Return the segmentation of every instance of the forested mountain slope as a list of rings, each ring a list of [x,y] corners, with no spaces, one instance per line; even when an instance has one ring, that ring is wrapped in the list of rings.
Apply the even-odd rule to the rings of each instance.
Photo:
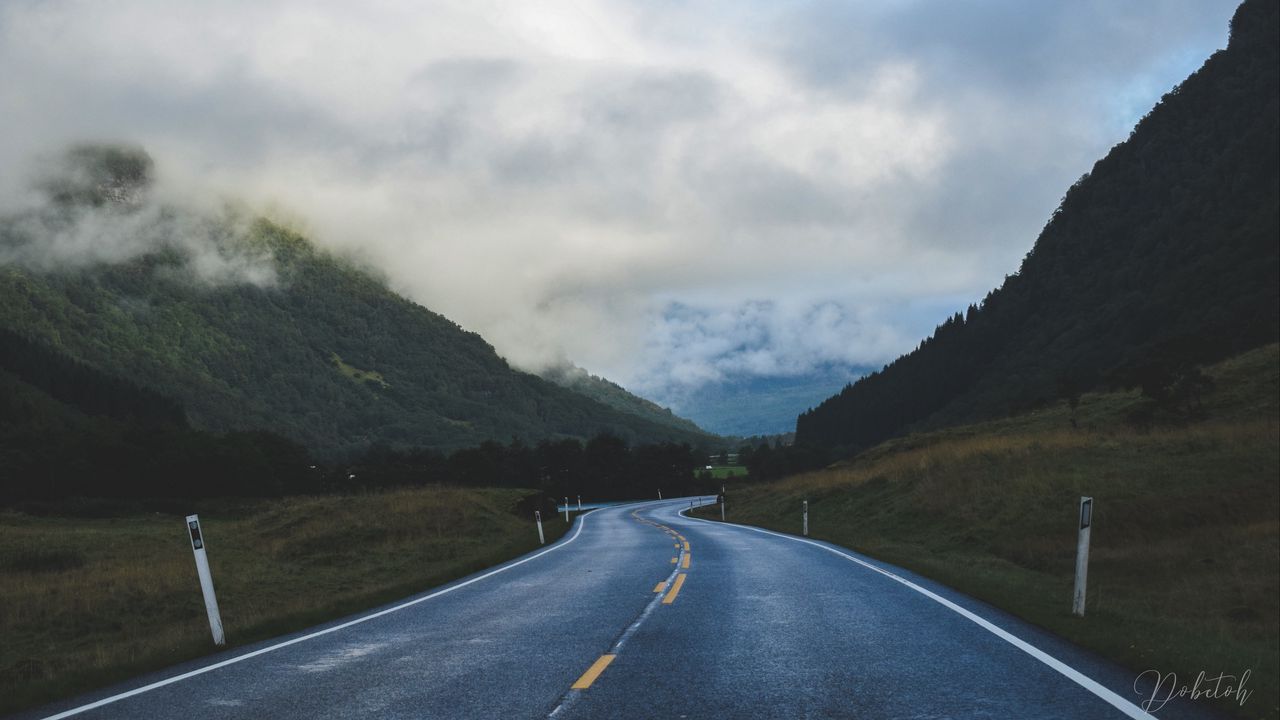
[[[623,412],[693,432],[703,432],[693,421],[675,415],[670,409],[626,391],[621,386],[606,379],[592,374],[573,364],[549,367],[539,373],[542,378]]]
[[[446,450],[476,445],[485,440],[587,438],[607,430],[630,442],[707,442],[711,437],[681,419],[624,412],[509,366],[481,337],[394,293],[367,271],[315,247],[299,234],[269,222],[226,215],[201,215],[146,199],[150,160],[137,149],[86,147],[69,154],[69,170],[47,185],[49,204],[0,219],[0,327],[48,345],[66,356],[179,402],[193,429],[219,431],[268,430],[301,443],[321,457],[345,457],[373,445]]]
[[[1161,101],[1120,144],[1069,190],[1016,273],[978,304],[947,320],[917,348],[798,417],[797,442],[848,454],[914,429],[1002,415],[1076,393],[1104,381],[1176,376],[1180,367],[1216,360],[1276,340],[1280,330],[1280,267],[1277,250],[1280,233],[1280,53],[1277,46],[1280,5],[1272,0],[1247,0],[1232,18],[1230,44]]]

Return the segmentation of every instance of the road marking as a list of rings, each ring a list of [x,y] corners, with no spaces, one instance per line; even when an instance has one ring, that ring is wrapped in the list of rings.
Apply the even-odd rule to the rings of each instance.
[[[677,543],[673,546],[677,549],[678,549],[682,546],[678,543]]]
[[[756,532],[810,545],[832,553],[891,579],[943,605],[1026,653],[1079,685],[1134,720],[1158,720],[1156,718],[1114,692],[1063,662],[976,614],[941,596],[889,571],[829,546],[813,541],[746,525],[730,523],[719,523],[685,515],[681,510],[680,515],[699,522],[704,522]],[[677,580],[677,587],[680,583],[682,575]]]
[[[669,561],[673,564],[678,562],[678,558],[676,557],[674,557]]]
[[[662,592],[666,588],[667,584],[666,580],[657,584],[652,592],[658,593]]]
[[[661,603],[669,605],[673,603],[678,595],[686,578],[686,573],[679,573],[672,585],[671,589],[663,599]]]
[[[683,558],[682,565],[682,569],[689,569],[690,563],[691,553],[686,553]]]
[[[586,522],[586,518],[593,510],[578,516],[577,529],[571,537],[525,558],[510,563],[463,582],[453,585],[416,599],[322,630],[250,652],[169,678],[49,716],[42,720],[58,720],[72,716],[162,687],[289,646],[345,629],[398,611],[454,591],[524,564],[544,555],[567,546],[579,537]]]
[[[685,551],[688,552],[690,551],[690,546],[688,541],[684,541],[683,546]]]
[[[580,690],[588,689],[600,675],[615,658],[616,654],[604,654],[571,686],[571,689]]]

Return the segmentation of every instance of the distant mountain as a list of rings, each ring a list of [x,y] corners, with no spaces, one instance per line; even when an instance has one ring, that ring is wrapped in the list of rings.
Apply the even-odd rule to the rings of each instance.
[[[796,442],[847,454],[911,430],[1006,414],[1065,397],[1110,378],[1116,381],[1171,382],[1188,368],[1275,341],[1280,335],[1280,68],[1280,4],[1272,0],[1246,0],[1233,16],[1229,47],[1211,56],[1204,66],[1171,92],[1088,174],[1070,188],[1016,273],[965,313],[947,319],[921,346],[798,417]]]
[[[604,402],[510,367],[481,337],[392,292],[369,272],[317,248],[297,233],[267,221],[239,217],[232,212],[210,217],[147,199],[150,159],[138,149],[83,147],[69,153],[67,163],[46,185],[49,203],[0,220],[0,327],[42,343],[68,358],[180,403],[192,428],[211,431],[268,430],[302,444],[320,457],[345,457],[377,444],[398,448],[457,449],[487,440],[584,438],[607,431],[634,443],[668,441],[702,444],[714,439],[693,425],[596,381],[579,383]]]
[[[817,404],[849,383],[870,372],[872,368],[832,366],[816,369],[801,376],[740,376],[707,383],[671,399],[673,407],[705,429],[719,434],[745,437],[793,433],[797,414]]]

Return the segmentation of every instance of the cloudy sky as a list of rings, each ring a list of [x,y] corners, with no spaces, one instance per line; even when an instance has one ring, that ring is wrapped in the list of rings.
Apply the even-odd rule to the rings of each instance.
[[[134,141],[152,152],[167,190],[198,198],[236,197],[304,225],[319,242],[356,253],[383,270],[397,289],[484,336],[515,364],[529,369],[566,359],[662,401],[724,378],[799,375],[821,365],[878,365],[909,349],[943,317],[977,299],[1015,269],[1067,187],[1117,142],[1160,96],[1226,43],[1231,0],[766,2],[520,2],[101,0],[78,2],[4,0],[0,16],[0,210],[23,203],[26,167],[70,142],[97,139]]]

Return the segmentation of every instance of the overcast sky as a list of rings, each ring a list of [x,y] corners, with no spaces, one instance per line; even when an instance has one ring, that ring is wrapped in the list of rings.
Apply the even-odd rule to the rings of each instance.
[[[169,191],[205,198],[235,196],[302,224],[324,245],[356,252],[386,272],[396,289],[486,337],[511,362],[528,369],[565,358],[661,401],[699,383],[731,376],[800,374],[819,364],[880,364],[913,347],[942,317],[978,299],[1015,269],[1068,186],[1114,145],[1161,96],[1225,43],[1234,2],[1220,0],[916,2],[580,2],[568,3],[107,0],[65,2],[3,1],[0,12],[0,208],[21,204],[31,160],[79,140],[126,140],[148,148]]]

